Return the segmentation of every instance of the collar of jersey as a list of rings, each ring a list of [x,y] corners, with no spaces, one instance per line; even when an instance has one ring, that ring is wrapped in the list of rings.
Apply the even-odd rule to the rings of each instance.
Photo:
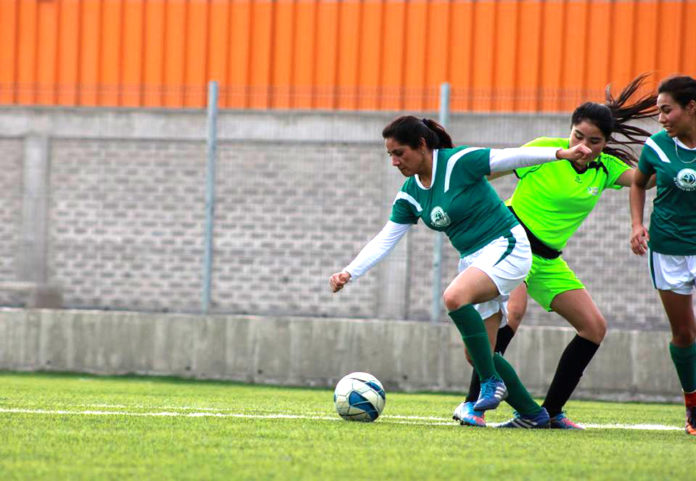
[[[433,187],[435,180],[437,166],[438,162],[437,163],[438,155],[438,149],[434,149],[432,153],[432,163],[433,163],[432,167],[431,180],[430,187],[424,187],[420,180],[419,176],[415,173],[414,177],[418,187],[424,190],[429,190]]]
[[[587,164],[587,165],[584,170],[582,170],[578,169],[574,163],[570,161],[568,161],[571,166],[575,171],[578,174],[584,174],[588,171],[592,169],[594,169],[598,170],[602,168],[602,164],[595,160]]]
[[[677,136],[673,137],[673,140],[677,146],[683,149],[690,151],[696,151],[696,147],[692,148],[687,147]]]

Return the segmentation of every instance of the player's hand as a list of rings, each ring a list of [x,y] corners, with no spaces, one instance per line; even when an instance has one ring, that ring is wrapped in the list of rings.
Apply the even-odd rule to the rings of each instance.
[[[351,277],[350,273],[343,271],[342,272],[334,273],[330,278],[329,282],[332,292],[337,292],[341,290],[349,281]]]
[[[563,159],[580,163],[580,164],[589,163],[592,159],[591,160],[592,153],[591,149],[583,144],[578,144],[574,146],[567,149],[559,149],[556,153],[556,157],[559,159]]]
[[[647,243],[649,239],[649,234],[646,228],[642,225],[636,225],[632,227],[632,231],[630,241],[631,248],[634,253],[638,255],[643,255],[647,252],[648,248]]]

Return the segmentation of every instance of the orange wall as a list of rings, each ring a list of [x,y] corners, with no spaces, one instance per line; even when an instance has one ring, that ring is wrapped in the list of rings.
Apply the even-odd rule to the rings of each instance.
[[[657,78],[674,73],[696,74],[696,0],[675,1],[539,0],[0,0],[0,104],[177,107],[204,107],[208,79],[220,82],[220,105],[228,108],[437,110],[439,85],[448,81],[452,87],[452,111],[570,111],[580,99],[599,99],[607,82],[619,87],[640,72],[654,72]]]

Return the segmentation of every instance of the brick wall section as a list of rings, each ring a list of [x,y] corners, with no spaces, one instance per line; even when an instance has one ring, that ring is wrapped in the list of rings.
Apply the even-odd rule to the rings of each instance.
[[[0,130],[13,138],[0,138],[0,154],[6,174],[3,178],[0,275],[12,278],[12,265],[20,222],[22,141],[31,126],[50,137],[49,280],[63,287],[66,307],[195,312],[200,308],[205,211],[205,112],[169,111],[0,109]],[[220,116],[212,312],[370,318],[379,316],[384,303],[404,303],[404,299],[380,296],[392,274],[383,263],[337,296],[328,293],[328,275],[346,265],[387,220],[391,202],[402,180],[385,157],[379,131],[393,115],[385,113],[230,112]],[[638,259],[629,252],[627,190],[606,192],[596,209],[566,249],[566,257],[614,328],[667,329],[661,307],[649,280],[645,259]],[[490,146],[518,145],[539,134],[568,135],[566,117],[478,116],[454,116],[450,130],[457,143]],[[407,238],[408,282],[405,318],[425,321],[430,319],[433,233],[418,224]],[[565,324],[557,315],[545,313],[531,301],[526,324]],[[457,255],[446,241],[443,262],[443,288],[456,275]],[[512,191],[515,180],[511,177],[493,183],[504,198]]]
[[[2,173],[0,177],[0,281],[17,281],[17,252],[21,230],[22,214],[23,139],[6,139],[0,138],[0,169]],[[11,292],[0,291],[0,302],[4,305],[15,305],[20,301],[20,297]]]

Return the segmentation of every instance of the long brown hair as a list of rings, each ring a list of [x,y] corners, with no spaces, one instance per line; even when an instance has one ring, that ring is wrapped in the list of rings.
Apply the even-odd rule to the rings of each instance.
[[[627,164],[633,166],[637,161],[636,154],[630,149],[630,145],[642,145],[646,139],[651,133],[637,126],[628,124],[628,122],[656,116],[658,112],[656,104],[657,96],[653,94],[646,95],[629,104],[629,100],[643,84],[649,74],[641,74],[629,83],[621,92],[617,98],[612,97],[610,84],[605,88],[605,103],[586,102],[576,108],[572,115],[571,120],[572,125],[576,125],[585,120],[591,122],[601,130],[607,142],[603,152],[618,158]],[[616,133],[624,137],[617,140]]]
[[[382,135],[384,139],[392,138],[401,144],[407,145],[413,149],[420,148],[420,138],[425,139],[427,147],[432,150],[439,148],[452,148],[453,144],[451,138],[442,125],[431,119],[424,118],[420,119],[414,116],[408,115],[399,117],[388,124],[383,130]]]

